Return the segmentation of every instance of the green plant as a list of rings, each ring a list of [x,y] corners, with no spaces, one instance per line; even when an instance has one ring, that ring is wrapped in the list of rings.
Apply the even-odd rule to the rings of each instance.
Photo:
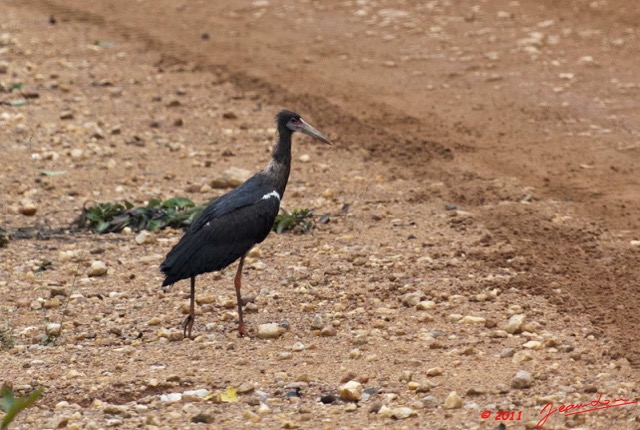
[[[0,408],[6,412],[0,423],[0,430],[8,429],[9,425],[14,420],[18,413],[30,406],[42,396],[42,389],[37,389],[33,391],[27,396],[23,398],[15,397],[11,389],[7,387],[2,387],[0,402]]]
[[[291,230],[295,233],[302,234],[311,232],[315,226],[312,210],[307,208],[298,208],[290,212],[285,209],[282,209],[283,214],[277,215],[273,228],[276,233],[279,234],[287,230]]]
[[[204,205],[195,205],[190,199],[183,197],[174,197],[163,201],[156,199],[150,200],[146,206],[136,207],[131,203],[127,201],[120,203],[98,203],[92,206],[83,208],[83,213],[77,222],[81,225],[87,225],[96,233],[118,232],[127,226],[136,231],[144,230],[155,231],[168,226],[178,228],[190,225],[194,220],[204,209]]]

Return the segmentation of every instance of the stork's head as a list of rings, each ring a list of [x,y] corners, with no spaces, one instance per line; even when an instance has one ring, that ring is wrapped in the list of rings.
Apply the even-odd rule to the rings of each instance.
[[[321,133],[302,119],[300,115],[294,112],[287,110],[281,110],[276,117],[276,123],[280,132],[287,130],[294,132],[300,132],[308,135],[327,144],[331,144],[331,142]]]

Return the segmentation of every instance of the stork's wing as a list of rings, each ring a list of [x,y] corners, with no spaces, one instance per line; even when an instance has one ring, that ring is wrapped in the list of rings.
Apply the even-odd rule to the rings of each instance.
[[[243,187],[250,181],[221,197],[208,206],[202,214],[169,253],[160,267],[166,277],[162,285],[169,285],[179,280],[205,273],[222,269],[235,261],[251,249],[254,245],[263,241],[270,232],[279,209],[279,195],[266,185],[252,184],[248,187]]]
[[[273,188],[261,175],[255,175],[235,189],[211,202],[194,222],[189,230],[193,232],[200,230],[206,223],[223,216],[243,207],[255,204],[268,195],[277,198],[279,203],[281,196],[276,193],[276,195],[270,194],[274,192]]]

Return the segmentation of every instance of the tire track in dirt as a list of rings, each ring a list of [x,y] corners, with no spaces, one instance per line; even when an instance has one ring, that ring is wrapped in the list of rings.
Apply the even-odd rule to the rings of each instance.
[[[159,53],[162,59],[156,64],[159,68],[180,64],[193,71],[209,71],[220,83],[228,81],[243,91],[250,92],[257,103],[261,102],[285,106],[293,106],[300,111],[309,113],[320,128],[340,130],[342,134],[330,136],[335,143],[352,148],[364,148],[374,157],[386,160],[392,160],[403,171],[409,167],[415,174],[422,175],[426,172],[424,166],[434,160],[449,161],[454,158],[454,151],[449,145],[425,138],[420,119],[404,114],[383,103],[373,102],[368,104],[366,118],[361,118],[338,106],[322,96],[307,93],[303,94],[293,93],[283,86],[252,75],[244,70],[217,63],[198,52],[187,47],[183,44],[159,39],[142,29],[125,24],[117,19],[111,19],[97,13],[79,9],[50,0],[29,0],[26,4],[37,9],[56,16],[62,20],[74,20],[99,26],[119,37],[144,43],[148,49]]]

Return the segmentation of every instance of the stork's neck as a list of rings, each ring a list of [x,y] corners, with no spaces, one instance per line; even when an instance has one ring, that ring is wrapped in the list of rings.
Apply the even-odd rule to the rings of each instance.
[[[278,141],[274,147],[272,152],[272,156],[275,161],[282,164],[290,165],[291,161],[291,152],[292,136],[293,132],[286,127],[279,127],[278,132]]]
[[[288,180],[290,169],[292,156],[291,155],[292,131],[285,127],[278,130],[278,141],[274,147],[272,153],[272,159],[271,161],[265,170],[265,172],[271,179],[281,197],[283,196]]]

